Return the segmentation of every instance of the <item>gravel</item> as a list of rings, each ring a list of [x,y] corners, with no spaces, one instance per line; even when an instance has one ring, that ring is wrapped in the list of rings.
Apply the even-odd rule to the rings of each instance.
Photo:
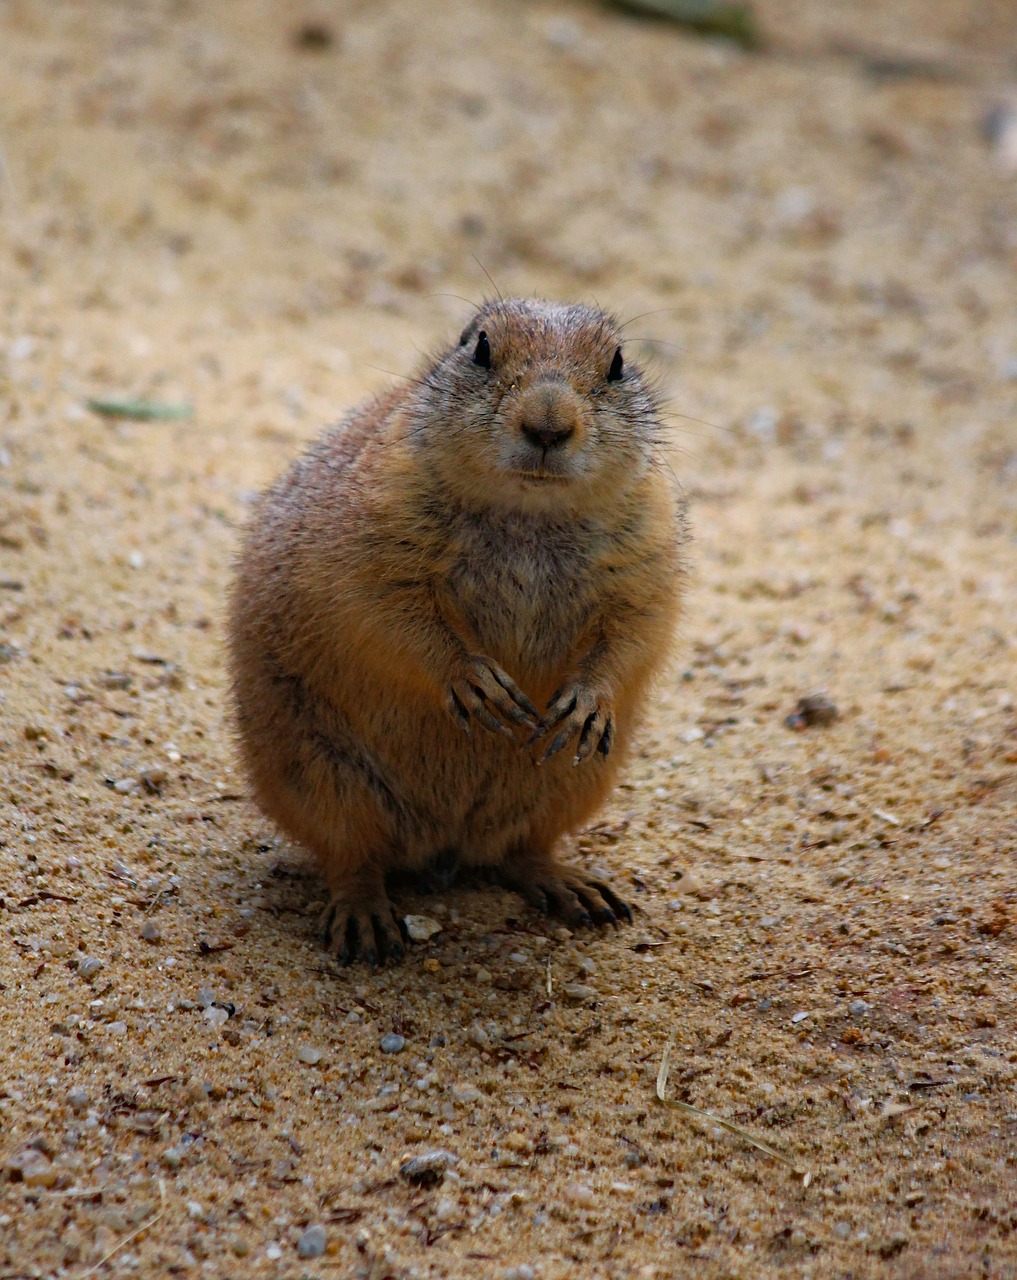
[[[594,1191],[588,1185],[580,1183],[569,1183],[564,1190],[564,1197],[573,1205],[582,1209],[592,1208],[596,1202]]]
[[[405,1038],[397,1033],[389,1032],[382,1036],[380,1040],[380,1048],[383,1053],[388,1054],[396,1054],[402,1052],[406,1044]]]
[[[442,927],[438,921],[430,917],[411,914],[405,917],[404,921],[409,937],[416,942],[424,942],[441,931]]]
[[[300,1237],[297,1244],[297,1252],[300,1257],[305,1259],[318,1258],[325,1254],[328,1242],[328,1236],[326,1228],[318,1224],[307,1226]]]
[[[400,1166],[399,1173],[407,1182],[421,1187],[434,1186],[442,1182],[449,1167],[457,1162],[457,1157],[449,1151],[439,1149],[406,1160]]]

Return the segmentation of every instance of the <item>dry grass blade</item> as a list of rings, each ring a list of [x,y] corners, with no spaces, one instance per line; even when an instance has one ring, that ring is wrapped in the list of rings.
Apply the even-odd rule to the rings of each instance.
[[[85,1280],[96,1273],[118,1252],[128,1244],[146,1232],[164,1216],[166,1211],[166,1199],[165,1182],[161,1177],[158,1182],[160,1197],[160,1207],[156,1213],[133,1232],[123,1238],[94,1264],[81,1274],[80,1280]]]
[[[656,1093],[659,1100],[666,1105],[690,1115],[712,1122],[783,1164],[791,1168],[796,1175],[801,1177],[806,1188],[810,1183],[812,1176],[810,1172],[800,1170],[794,1161],[772,1146],[732,1123],[712,1113],[675,1099],[667,1099],[666,1088],[674,1039],[672,1038],[665,1047],[656,1083]]]

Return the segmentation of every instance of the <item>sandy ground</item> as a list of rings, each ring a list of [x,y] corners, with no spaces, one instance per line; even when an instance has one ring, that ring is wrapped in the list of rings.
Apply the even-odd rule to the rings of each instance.
[[[861,0],[762,5],[768,49],[751,55],[582,3],[145,3],[0,1],[0,930],[0,1276],[52,1276],[100,1274],[403,1277],[1017,1277],[1017,311],[1017,175],[1002,168],[980,128],[1017,58],[1012,5]],[[692,498],[695,567],[679,663],[659,693],[635,767],[580,851],[612,874],[642,908],[636,924],[610,936],[568,935],[499,891],[403,901],[443,926],[396,971],[337,970],[314,938],[321,883],[248,801],[230,743],[221,640],[224,588],[247,502],[322,425],[455,332],[488,285],[479,261],[503,291],[597,300],[631,317],[631,351],[653,361],[672,407],[676,463]],[[675,1036],[670,1093],[742,1127],[782,1152],[792,1167],[653,1096],[661,1052]],[[86,411],[89,396],[191,401],[191,420],[119,423]],[[840,710],[835,723],[794,730],[784,722],[801,696],[820,689]],[[440,1186],[408,1184],[400,1163],[440,1149],[456,1157]],[[310,21],[325,25],[331,44],[293,38]]]

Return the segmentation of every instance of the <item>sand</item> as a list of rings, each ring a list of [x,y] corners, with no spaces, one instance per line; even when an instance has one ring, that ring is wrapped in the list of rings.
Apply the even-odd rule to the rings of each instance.
[[[1011,5],[864,1],[759,6],[767,48],[750,54],[587,3],[89,3],[0,2],[0,799],[0,1276],[686,1277],[1017,1277],[1017,312],[1017,177],[981,127],[1017,57]],[[338,969],[315,939],[322,883],[251,803],[231,745],[222,644],[224,588],[249,500],[325,424],[458,331],[491,276],[500,291],[600,301],[629,319],[629,353],[652,363],[670,404],[675,466],[689,493],[696,543],[680,654],[658,693],[632,769],[578,855],[609,872],[640,909],[632,927],[572,936],[504,892],[463,890],[399,904],[441,925],[397,970]],[[654,1096],[661,1055],[674,1039],[668,1094],[733,1123],[782,1153],[785,1163]],[[89,398],[192,404],[191,418],[132,422],[90,412]],[[830,723],[787,724],[801,698],[823,691],[838,711]],[[443,1181],[411,1184],[402,1162],[442,1151]]]

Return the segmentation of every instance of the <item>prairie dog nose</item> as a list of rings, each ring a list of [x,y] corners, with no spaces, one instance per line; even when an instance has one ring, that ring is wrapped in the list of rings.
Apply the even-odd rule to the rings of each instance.
[[[580,424],[580,408],[576,394],[567,383],[556,381],[544,381],[533,384],[523,392],[518,407],[518,418],[521,432],[531,443],[545,450],[562,446],[575,432]]]

